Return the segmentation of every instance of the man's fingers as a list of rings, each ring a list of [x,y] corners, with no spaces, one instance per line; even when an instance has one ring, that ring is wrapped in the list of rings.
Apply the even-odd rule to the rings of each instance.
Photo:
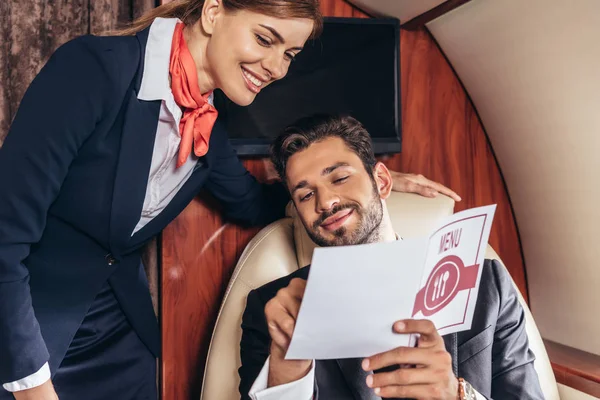
[[[434,324],[429,320],[423,319],[421,320],[411,319],[398,321],[394,323],[393,328],[396,333],[413,334],[419,334],[418,347],[428,347],[437,346],[445,349],[445,346],[442,338],[439,334]]]
[[[430,365],[435,359],[437,350],[429,348],[398,347],[389,351],[378,354],[364,359],[362,365],[363,369],[367,371],[372,371],[391,366],[397,365],[408,364],[413,365],[417,364],[426,365]]]
[[[265,308],[265,316],[267,320],[270,334],[273,342],[286,351],[292,337],[304,290],[306,285],[306,281],[301,279],[293,279],[287,287],[279,290],[276,296],[268,302]]]
[[[414,398],[425,399],[448,398],[448,394],[456,395],[456,384],[451,381],[455,378],[452,372],[452,358],[445,348],[444,343],[435,326],[430,320],[407,319],[396,322],[393,327],[394,331],[398,333],[419,335],[419,342],[418,347],[399,347],[390,351],[378,354],[363,360],[363,369],[373,371],[392,366],[403,365],[413,365],[417,368],[400,368],[393,371],[384,371],[374,374],[367,378],[367,385],[375,390],[376,394],[384,398]]]
[[[277,324],[273,323],[269,323],[268,328],[271,339],[275,344],[285,352],[289,345],[290,340],[285,333],[280,330]]]
[[[438,377],[430,368],[399,368],[390,372],[375,373],[368,376],[366,379],[367,386],[372,387],[370,388],[402,385],[410,385],[434,383]]]
[[[291,296],[295,298],[301,302],[303,298],[304,292],[306,288],[306,285],[307,281],[303,279],[299,278],[295,278],[290,281],[290,282],[287,288]]]
[[[297,293],[294,293],[294,291],[286,289],[281,289],[278,293],[274,300],[280,304],[282,308],[286,310],[290,317],[291,317],[295,320],[297,317],[301,303],[301,297],[299,298]]]
[[[297,317],[301,303],[303,288],[302,283],[296,283],[293,287],[291,283],[288,287],[279,290],[276,296],[269,301],[265,307],[265,314],[268,321],[275,321],[278,325],[282,325],[282,320],[288,317],[295,321]]]
[[[297,311],[300,305],[295,305],[294,301],[291,298],[285,299],[276,298],[278,299],[273,299],[273,303],[266,306],[265,313],[268,325],[276,327],[290,339],[294,330]]]
[[[288,317],[281,318],[281,319],[277,321],[277,325],[281,331],[285,333],[287,337],[291,340],[295,326],[295,320],[292,318],[288,316]]]
[[[442,398],[440,395],[440,390],[431,385],[413,385],[409,386],[390,386],[374,388],[375,394],[383,398],[400,398],[423,399],[433,399]]]
[[[287,310],[278,301],[271,304],[268,304],[265,310],[265,313],[267,317],[269,334],[274,342],[280,347],[286,351],[288,346],[289,346],[295,325],[295,319],[291,317]]]

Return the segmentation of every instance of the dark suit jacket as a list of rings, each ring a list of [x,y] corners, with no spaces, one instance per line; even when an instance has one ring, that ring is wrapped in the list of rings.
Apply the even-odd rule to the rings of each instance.
[[[454,373],[470,382],[477,391],[488,398],[503,399],[544,399],[533,364],[534,356],[529,348],[525,327],[525,317],[515,289],[505,268],[496,261],[486,260],[483,269],[479,292],[471,330],[444,336],[446,348],[452,357]],[[277,280],[249,293],[242,324],[243,332],[241,343],[240,391],[243,399],[249,399],[247,394],[269,355],[270,338],[264,314],[264,307],[269,300],[294,277],[307,278],[310,267],[305,267],[288,276]],[[361,359],[316,361],[315,379],[317,398],[327,400],[361,399],[366,400],[379,399],[366,387],[365,380],[366,376],[360,367]]]
[[[225,216],[252,224],[265,223],[282,216],[287,197],[283,187],[268,188],[257,183],[242,166],[230,145],[224,128],[217,121],[210,139],[209,150],[189,179],[162,213],[135,234],[131,234],[140,217],[148,179],[161,102],[137,100],[137,93],[141,82],[145,49],[149,29],[134,37],[104,37],[84,36],[67,43],[57,50],[27,90],[0,154],[0,383],[10,382],[32,374],[49,360],[51,371],[55,372],[94,297],[108,277],[117,275],[113,288],[122,308],[141,338],[156,355],[159,351],[159,332],[147,289],[138,275],[141,246],[158,233],[189,203],[203,186],[221,203]]]

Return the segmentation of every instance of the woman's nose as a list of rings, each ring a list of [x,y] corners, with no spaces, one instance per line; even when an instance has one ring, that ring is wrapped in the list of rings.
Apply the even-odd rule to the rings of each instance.
[[[277,80],[283,78],[287,72],[287,68],[285,65],[285,61],[283,56],[277,55],[273,55],[268,58],[263,62],[263,66],[268,72],[270,76],[273,80]]]

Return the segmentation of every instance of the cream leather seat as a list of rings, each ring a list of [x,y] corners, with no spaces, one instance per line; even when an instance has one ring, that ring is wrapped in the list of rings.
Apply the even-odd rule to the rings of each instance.
[[[278,278],[286,275],[310,263],[315,245],[308,237],[292,206],[288,206],[288,217],[267,226],[250,242],[240,258],[226,292],[213,333],[206,364],[201,396],[201,400],[230,400],[241,398],[238,391],[239,379],[237,372],[240,362],[241,320],[249,291]],[[428,234],[436,223],[443,217],[453,213],[454,201],[444,196],[430,199],[415,195],[394,192],[386,202],[396,232],[403,237],[412,237]],[[550,400],[559,399],[555,378],[538,330],[528,308],[521,297],[521,302],[525,308],[527,329],[530,345],[536,356],[535,364],[546,399]],[[492,248],[488,247],[486,258],[499,258]]]

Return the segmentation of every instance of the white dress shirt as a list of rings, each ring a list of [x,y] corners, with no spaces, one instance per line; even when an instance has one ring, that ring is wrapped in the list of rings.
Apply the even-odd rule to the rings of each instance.
[[[314,390],[314,381],[315,369],[313,360],[310,371],[302,378],[289,383],[268,388],[268,379],[270,360],[269,356],[250,390],[249,395],[252,400],[277,400],[286,399],[309,400],[312,398]]]
[[[179,130],[179,124],[182,117],[182,110],[176,103],[170,88],[169,77],[169,70],[171,46],[175,26],[179,20],[174,18],[169,19],[157,18],[151,26],[148,41],[146,48],[144,68],[138,99],[146,101],[161,100],[162,104],[160,112],[148,184],[140,220],[134,229],[132,235],[144,226],[155,217],[166,207],[192,174],[199,158],[191,152],[186,162],[177,169],[176,164],[181,138]],[[213,105],[213,94],[208,97],[209,104]]]
[[[144,101],[162,100],[152,158],[149,178],[140,219],[133,231],[132,235],[143,227],[160,213],[169,203],[190,177],[198,161],[198,157],[191,153],[186,163],[176,169],[176,162],[181,138],[179,130],[179,123],[182,117],[182,111],[175,101],[170,88],[169,77],[169,70],[171,46],[175,26],[179,20],[175,19],[156,18],[151,26],[144,56],[144,68],[138,98]],[[46,382],[50,377],[50,370],[47,362],[36,373],[19,380],[2,385],[5,390],[12,392],[33,388]],[[213,103],[212,94],[208,100]]]

